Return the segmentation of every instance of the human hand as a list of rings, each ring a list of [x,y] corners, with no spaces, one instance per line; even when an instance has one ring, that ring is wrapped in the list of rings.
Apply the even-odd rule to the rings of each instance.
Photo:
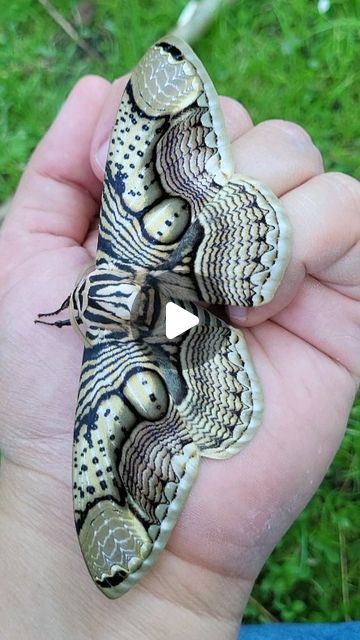
[[[227,461],[202,460],[199,477],[168,545],[153,570],[130,593],[117,602],[108,601],[94,587],[82,561],[73,524],[71,497],[71,439],[83,343],[72,330],[41,327],[32,324],[38,312],[57,307],[72,289],[78,276],[94,259],[97,233],[93,220],[98,210],[107,142],[125,82],[124,78],[111,85],[99,77],[84,78],[74,89],[50,131],[38,147],[22,179],[0,237],[0,320],[2,345],[0,375],[0,443],[3,453],[0,490],[1,520],[0,543],[4,593],[0,594],[4,638],[27,633],[27,638],[81,638],[93,633],[95,638],[181,638],[185,627],[188,638],[234,638],[253,581],[272,548],[313,494],[340,442],[360,375],[360,190],[357,182],[342,174],[323,174],[321,157],[303,129],[290,123],[272,120],[253,127],[248,115],[240,105],[226,98],[222,104],[234,151],[237,172],[259,179],[280,196],[292,222],[294,239],[292,259],[278,293],[270,304],[249,311],[247,319],[237,320],[236,308],[228,309],[230,319],[244,330],[265,395],[264,419],[257,435],[238,455]]]

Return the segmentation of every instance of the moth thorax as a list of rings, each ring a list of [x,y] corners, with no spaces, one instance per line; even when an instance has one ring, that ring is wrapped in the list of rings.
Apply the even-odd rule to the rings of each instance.
[[[137,308],[139,304],[139,295],[141,290],[138,285],[130,282],[113,279],[105,279],[100,283],[96,282],[91,284],[89,288],[87,310],[92,318],[99,317],[99,322],[105,324],[122,321],[129,322],[137,315]]]
[[[79,327],[79,323],[84,323],[86,327],[94,329],[119,330],[127,330],[133,321],[137,317],[140,300],[141,287],[135,282],[132,274],[99,268],[92,271],[80,280],[72,295],[71,303],[73,324]]]

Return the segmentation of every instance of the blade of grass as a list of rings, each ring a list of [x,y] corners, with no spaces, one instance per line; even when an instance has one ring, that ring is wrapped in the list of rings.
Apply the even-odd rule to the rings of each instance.
[[[346,544],[345,537],[343,529],[341,523],[338,523],[339,542],[340,556],[341,580],[342,597],[344,610],[344,615],[345,621],[349,621],[352,619],[349,615],[349,599],[348,576],[348,568],[347,563]]]
[[[279,622],[281,621],[277,618],[266,608],[255,598],[252,596],[250,596],[249,602],[257,608],[269,621],[274,622]]]

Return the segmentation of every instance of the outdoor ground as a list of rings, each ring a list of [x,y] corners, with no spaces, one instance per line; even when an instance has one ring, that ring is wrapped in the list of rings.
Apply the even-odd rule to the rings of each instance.
[[[340,0],[333,2],[309,0],[255,0],[240,0],[222,9],[212,27],[195,48],[211,75],[219,93],[230,95],[241,101],[251,113],[255,122],[278,117],[296,121],[307,129],[323,153],[326,169],[338,170],[360,177],[359,92],[359,59],[360,3],[356,0]],[[74,43],[39,1],[0,0],[0,204],[10,197],[32,150],[52,120],[62,102],[78,78],[87,73],[100,73],[111,80],[131,69],[150,44],[168,31],[174,24],[187,0],[107,0],[77,3],[73,0],[52,0],[60,14],[72,24],[92,50],[86,52]],[[342,447],[314,498],[272,554],[259,578],[247,611],[246,621],[336,621],[358,619],[360,615],[360,400],[354,407]]]

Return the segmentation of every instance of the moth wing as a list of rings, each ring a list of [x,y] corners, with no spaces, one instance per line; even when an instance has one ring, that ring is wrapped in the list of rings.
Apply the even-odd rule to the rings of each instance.
[[[246,306],[256,306],[269,302],[274,295],[284,274],[289,259],[291,231],[286,214],[278,198],[264,185],[254,179],[235,174],[230,145],[217,95],[211,80],[200,61],[185,43],[179,43],[176,38],[169,38],[169,44],[178,47],[197,77],[201,90],[198,96],[187,109],[173,115],[168,127],[156,146],[156,168],[165,191],[174,197],[181,197],[190,206],[191,224],[186,230],[180,242],[166,263],[160,266],[154,274],[164,292],[182,299],[197,300],[215,304],[230,304]]]
[[[160,290],[166,295],[174,295],[180,299],[206,302],[212,304],[227,304],[249,307],[259,306],[268,302],[272,299],[283,277],[289,258],[291,232],[286,216],[280,203],[274,195],[256,181],[249,178],[234,175],[228,183],[220,189],[214,198],[197,213],[195,221],[187,231],[176,249],[165,264],[153,272],[153,276],[157,279]]]
[[[124,335],[122,339],[103,341],[96,345],[85,349],[80,385],[74,440],[73,468],[75,521],[81,549],[92,578],[108,597],[115,598],[124,593],[149,569],[165,545],[197,474],[199,453],[168,393],[156,361],[148,346],[129,341]]]
[[[242,332],[225,324],[222,320],[200,306],[189,302],[171,300],[199,318],[199,324],[176,338],[161,345],[157,345],[157,361],[161,363],[163,374],[178,411],[193,441],[198,448],[202,456],[214,458],[227,458],[237,453],[254,435],[261,421],[263,402],[260,384]]]
[[[201,89],[196,68],[189,64],[187,57],[177,48],[164,41],[156,43],[146,53],[134,70],[124,92],[113,128],[105,170],[104,184],[99,226],[99,238],[97,254],[97,266],[110,262],[123,266],[127,264],[148,269],[155,268],[167,260],[190,223],[190,207],[188,201],[169,193],[160,180],[156,166],[157,149],[159,142],[169,128],[174,117],[182,113],[199,96]]]

